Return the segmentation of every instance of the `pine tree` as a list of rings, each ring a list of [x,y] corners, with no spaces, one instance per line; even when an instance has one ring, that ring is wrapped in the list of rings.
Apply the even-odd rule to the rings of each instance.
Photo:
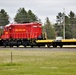
[[[17,13],[14,19],[16,21],[14,22],[20,23],[24,23],[28,22],[28,17],[27,12],[24,8],[20,8]]]
[[[70,11],[69,15],[66,15],[65,13],[65,38],[68,39],[76,38],[76,16],[74,12]],[[55,27],[55,31],[56,31],[58,36],[63,36],[63,13],[59,12],[61,13],[58,13],[57,17],[56,15],[57,21],[57,23],[53,26]]]
[[[46,21],[44,25],[45,27],[44,28],[46,29],[44,29],[47,35],[47,39],[54,39],[55,37],[55,31],[48,17],[47,16]]]
[[[34,22],[38,21],[38,19],[36,15],[30,10],[28,12],[28,16],[29,22]]]
[[[74,12],[70,11],[69,16],[69,20],[71,31],[71,35],[72,37],[70,38],[76,38],[76,16]]]
[[[30,10],[27,12],[24,8],[20,8],[17,13],[14,19],[15,22],[20,23],[35,22],[39,22],[38,17]]]
[[[7,11],[6,13],[4,9],[1,9],[0,14],[0,26],[4,26],[8,24],[9,22],[9,17],[7,13]]]

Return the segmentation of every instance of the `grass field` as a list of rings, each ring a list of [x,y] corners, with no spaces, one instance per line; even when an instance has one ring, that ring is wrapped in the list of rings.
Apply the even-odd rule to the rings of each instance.
[[[50,51],[46,50],[12,50],[12,64],[11,61],[11,50],[0,50],[0,75],[76,75],[76,51],[51,51],[49,50]]]

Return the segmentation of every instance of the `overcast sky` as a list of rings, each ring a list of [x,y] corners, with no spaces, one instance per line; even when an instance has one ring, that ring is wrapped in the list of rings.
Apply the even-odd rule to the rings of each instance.
[[[33,11],[33,13],[39,17],[42,21],[44,23],[45,22],[45,18],[48,17],[49,17],[50,21],[53,23],[57,22],[56,21],[56,17],[58,13],[59,12],[63,12],[63,8],[65,8],[65,13],[68,14],[69,14],[70,11],[73,11],[76,15],[76,0],[0,0],[0,11],[1,9],[5,9],[5,10],[9,15],[11,19],[11,21],[12,21],[16,14],[19,8],[20,8],[24,7],[26,11],[27,10],[28,12],[29,9]]]

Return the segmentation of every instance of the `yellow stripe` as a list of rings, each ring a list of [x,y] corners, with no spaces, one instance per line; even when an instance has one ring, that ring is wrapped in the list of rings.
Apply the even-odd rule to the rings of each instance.
[[[52,40],[38,40],[35,42],[40,43],[50,43],[54,41]]]
[[[76,39],[64,39],[66,40],[62,40],[62,42],[76,42]]]

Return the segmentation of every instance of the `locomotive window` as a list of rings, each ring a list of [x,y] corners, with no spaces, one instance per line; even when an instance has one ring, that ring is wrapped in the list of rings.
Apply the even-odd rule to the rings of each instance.
[[[5,28],[6,32],[8,29],[9,28]]]

